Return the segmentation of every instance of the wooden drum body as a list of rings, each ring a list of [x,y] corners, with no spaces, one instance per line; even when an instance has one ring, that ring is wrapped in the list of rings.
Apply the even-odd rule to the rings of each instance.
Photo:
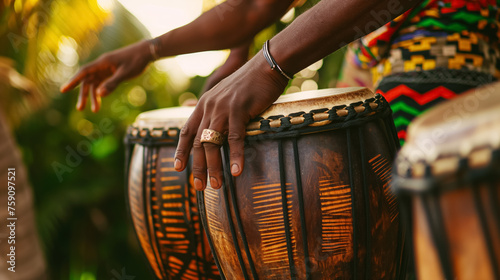
[[[153,271],[158,279],[192,280],[203,279],[220,279],[220,277],[201,226],[197,207],[196,192],[192,186],[192,175],[189,168],[182,172],[174,171],[174,157],[178,139],[178,132],[193,111],[192,106],[157,110],[140,114],[134,125],[130,127],[126,139],[129,154],[127,179],[128,187],[129,209],[137,236],[142,249]]]
[[[414,121],[409,129],[406,143],[397,158],[394,178],[394,187],[404,202],[404,207],[412,217],[413,239],[418,279],[478,279],[487,280],[500,279],[500,102],[500,82],[464,94],[457,98],[437,106]]]
[[[222,278],[229,279],[389,279],[401,278],[404,274],[401,264],[403,243],[396,200],[389,190],[392,161],[396,151],[397,140],[390,110],[386,101],[363,87],[341,90],[324,90],[300,93],[284,96],[261,115],[261,119],[248,125],[245,152],[245,167],[241,176],[232,178],[228,163],[229,151],[227,146],[222,147],[225,182],[219,191],[208,187],[200,199],[200,213],[216,259],[220,263]]]

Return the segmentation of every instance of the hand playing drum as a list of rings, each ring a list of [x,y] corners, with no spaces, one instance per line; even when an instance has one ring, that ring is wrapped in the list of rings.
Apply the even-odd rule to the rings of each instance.
[[[220,189],[207,188],[199,197],[200,218],[204,226],[215,261],[219,263],[221,275],[227,279],[273,279],[277,280],[294,279],[326,280],[335,279],[405,279],[404,244],[397,203],[389,188],[391,164],[397,149],[397,139],[389,105],[381,96],[376,96],[365,88],[319,90],[282,96],[268,109],[245,128],[245,170],[237,177],[233,177],[230,170],[229,155],[231,151],[226,144],[222,147],[224,180]]]

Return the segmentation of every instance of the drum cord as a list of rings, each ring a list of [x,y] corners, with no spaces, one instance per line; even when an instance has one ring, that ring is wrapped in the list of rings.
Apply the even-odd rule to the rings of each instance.
[[[297,137],[301,135],[339,129],[344,129],[355,126],[359,126],[376,119],[392,117],[392,111],[386,100],[378,93],[376,97],[350,104],[349,106],[343,105],[335,106],[331,109],[322,109],[312,110],[308,113],[300,112],[290,114],[286,117],[282,115],[269,117],[266,119],[257,119],[252,122],[259,121],[260,123],[259,128],[247,131],[246,139],[250,141],[253,140],[260,140],[277,139]],[[328,118],[315,119],[315,114],[328,114]],[[293,124],[291,119],[299,117],[303,118],[300,123]],[[279,126],[271,126],[271,122],[280,120]],[[341,110],[347,112],[341,113]]]
[[[212,253],[214,260],[215,263],[220,274],[221,280],[226,280],[225,276],[221,267],[214,244],[209,231],[208,226],[205,204],[204,193],[201,191],[197,191],[197,195],[198,209],[200,215],[200,219],[209,244],[210,249]]]

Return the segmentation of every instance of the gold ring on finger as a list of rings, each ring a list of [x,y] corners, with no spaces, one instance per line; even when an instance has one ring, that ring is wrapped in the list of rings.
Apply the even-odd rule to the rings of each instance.
[[[211,129],[203,129],[200,141],[202,143],[212,143],[220,146],[223,145],[224,141],[224,135],[221,133]]]

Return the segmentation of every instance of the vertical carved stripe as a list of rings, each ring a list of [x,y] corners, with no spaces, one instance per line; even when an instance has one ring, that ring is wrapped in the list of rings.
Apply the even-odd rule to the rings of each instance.
[[[349,248],[352,243],[352,220],[351,209],[352,205],[351,196],[351,189],[349,185],[340,185],[332,180],[328,177],[322,176],[319,181],[319,186],[321,206],[322,216],[322,252],[337,255],[345,254],[349,252]]]
[[[153,172],[153,168],[152,151],[155,148],[149,147],[144,147],[143,174],[143,201],[145,209],[145,219],[147,222],[148,235],[150,239],[151,247],[155,257],[158,267],[163,279],[167,276],[159,251],[159,245],[156,241],[152,209],[154,206],[152,201],[154,184],[153,180],[155,172]]]
[[[199,244],[197,238],[200,234],[198,217],[192,213],[192,204],[196,206],[196,201],[191,201],[189,186],[188,187],[189,175],[187,170],[182,173],[176,172],[173,166],[175,160],[172,156],[162,157],[159,161],[153,161],[160,163],[157,169],[155,165],[155,172],[159,172],[159,182],[155,183],[159,189],[154,191],[157,197],[152,197],[156,204],[155,211],[156,209],[158,214],[153,215],[155,222],[156,237],[159,239],[160,251],[165,262],[169,264],[166,269],[171,276],[175,278],[186,279],[197,278],[201,277],[200,272],[200,267],[198,266]],[[170,261],[175,261],[174,265]]]
[[[151,246],[146,223],[143,200],[143,170],[144,166],[143,157],[141,161],[133,157],[129,170],[131,171],[127,180],[129,183],[128,194],[131,216],[133,222],[136,235],[146,257],[153,271],[160,280],[162,277]],[[136,150],[139,151],[145,149],[141,146],[137,146]],[[142,156],[142,153],[138,152],[135,156]]]
[[[287,246],[285,232],[284,220],[282,208],[281,183],[269,183],[261,180],[251,187],[252,191],[253,206],[254,214],[258,217],[256,222],[262,239],[262,247],[263,263],[268,264],[273,264],[273,269],[278,270],[288,269],[289,264],[283,260],[287,260]],[[292,207],[290,199],[292,198],[292,190],[287,189],[288,207],[289,214],[291,214]],[[293,234],[291,237],[293,246],[295,249],[295,238]],[[267,277],[278,277],[280,274],[272,274]],[[293,253],[296,255],[296,248]],[[291,184],[287,184],[289,187]]]
[[[390,162],[379,154],[378,155],[369,160],[369,162],[371,165],[372,169],[378,178],[383,184],[383,190],[384,196],[389,207],[389,211],[392,223],[397,218],[399,214],[399,210],[398,203],[396,197],[392,192],[390,188],[391,180],[391,175],[392,167]]]
[[[210,227],[210,230],[213,231],[223,232],[223,228],[219,217],[216,213],[215,210],[219,208],[220,202],[220,198],[217,191],[212,188],[206,188],[204,192],[206,198],[205,202],[205,206],[207,214],[207,219],[209,223]]]

